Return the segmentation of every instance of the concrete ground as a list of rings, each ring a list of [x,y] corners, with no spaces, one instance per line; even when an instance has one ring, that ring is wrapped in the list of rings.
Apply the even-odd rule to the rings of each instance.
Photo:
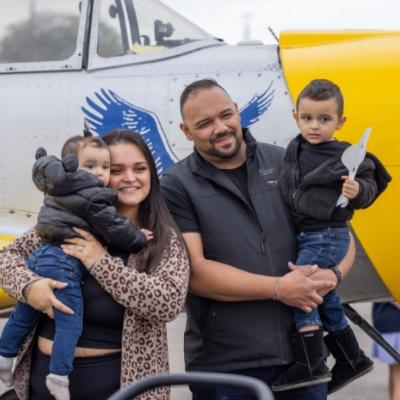
[[[387,367],[375,360],[375,367],[372,372],[356,381],[337,393],[329,397],[329,400],[383,400],[388,399],[387,388]],[[181,314],[177,319],[168,325],[170,360],[171,371],[176,372],[180,372],[184,371],[183,360],[183,334],[185,322],[185,314]],[[354,329],[361,346],[368,355],[371,350],[371,340],[362,330],[361,332],[356,325]],[[172,400],[190,400],[190,393],[186,386],[172,389]],[[365,319],[370,320],[371,306],[367,303],[354,306],[361,314]],[[4,387],[0,384],[0,394],[4,392]],[[0,320],[0,328],[4,324],[4,320]]]

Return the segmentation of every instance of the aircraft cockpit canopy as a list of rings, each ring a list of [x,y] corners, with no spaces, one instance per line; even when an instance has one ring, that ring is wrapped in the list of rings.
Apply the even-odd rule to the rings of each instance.
[[[158,0],[2,0],[2,17],[0,21],[0,73],[55,70],[60,69],[68,70],[100,68],[104,66],[141,62],[166,57],[192,50],[202,42],[218,42],[215,38]]]
[[[0,63],[16,63],[65,60],[70,58],[76,51],[80,17],[79,0],[63,0],[59,1],[43,0],[3,0],[1,4],[2,8],[2,16],[0,20]]]
[[[170,48],[181,46],[191,42],[202,40],[211,39],[212,36],[157,0],[102,0],[98,40],[98,54],[103,57],[110,57],[127,53],[134,54],[145,52],[161,51]]]

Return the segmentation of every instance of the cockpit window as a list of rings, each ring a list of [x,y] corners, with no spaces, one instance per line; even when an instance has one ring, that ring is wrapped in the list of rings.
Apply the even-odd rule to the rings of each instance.
[[[16,63],[46,61],[56,61],[68,59],[73,55],[76,49],[79,24],[80,0],[1,0],[2,12],[0,20],[0,63]]]
[[[103,57],[111,57],[132,54],[141,54],[147,52],[161,51],[183,45],[191,42],[213,38],[209,34],[157,0],[102,0],[99,29],[98,54]]]

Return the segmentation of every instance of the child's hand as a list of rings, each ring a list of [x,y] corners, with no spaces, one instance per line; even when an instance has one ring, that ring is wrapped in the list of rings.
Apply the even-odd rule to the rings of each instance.
[[[341,176],[342,180],[344,181],[342,189],[342,194],[349,199],[354,199],[359,193],[360,188],[359,183],[355,180],[351,179],[347,176]]]
[[[139,230],[144,234],[146,238],[146,242],[150,241],[150,240],[154,239],[154,235],[152,231],[142,228]]]

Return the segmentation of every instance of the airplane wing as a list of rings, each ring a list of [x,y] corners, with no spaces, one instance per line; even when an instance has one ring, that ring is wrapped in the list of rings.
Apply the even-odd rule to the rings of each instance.
[[[259,120],[260,116],[268,109],[272,102],[274,95],[275,90],[272,89],[273,81],[271,82],[265,91],[260,95],[254,95],[252,99],[243,107],[240,109],[241,123],[242,126],[247,128]]]
[[[140,133],[151,151],[156,164],[158,174],[161,174],[178,160],[171,149],[158,117],[150,111],[143,109],[128,102],[122,98],[112,90],[101,89],[100,92],[95,92],[96,102],[89,97],[86,97],[86,101],[89,107],[81,107],[86,119],[92,130],[100,136],[113,129],[129,129],[134,131]]]

